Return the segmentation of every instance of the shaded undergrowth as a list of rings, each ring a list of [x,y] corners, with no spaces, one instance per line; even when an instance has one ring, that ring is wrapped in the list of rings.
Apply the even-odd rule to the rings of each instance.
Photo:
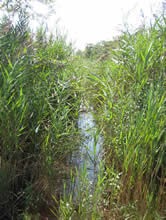
[[[36,212],[42,209],[43,204],[47,209],[47,197],[52,197],[52,189],[55,193],[55,185],[57,188],[56,193],[61,193],[62,177],[68,175],[66,167],[63,173],[61,171],[66,165],[68,156],[75,146],[76,140],[76,121],[78,116],[79,98],[79,94],[74,85],[80,83],[76,79],[71,62],[72,49],[67,45],[62,37],[53,38],[53,37],[48,38],[42,28],[38,31],[35,40],[27,28],[26,19],[21,22],[14,26],[3,20],[1,25],[0,48],[1,52],[0,57],[0,100],[1,104],[0,115],[0,145],[1,149],[0,154],[0,219],[16,219],[23,210],[27,209],[32,212]]]

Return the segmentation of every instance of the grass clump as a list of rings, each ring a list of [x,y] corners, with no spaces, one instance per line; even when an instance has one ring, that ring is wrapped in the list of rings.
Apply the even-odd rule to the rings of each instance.
[[[140,29],[133,34],[127,32],[119,37],[119,43],[111,58],[99,63],[97,72],[89,75],[90,82],[95,82],[96,94],[94,94],[94,103],[96,102],[101,116],[99,120],[103,122],[105,128],[104,136],[105,140],[106,160],[106,165],[107,171],[113,168],[115,174],[120,174],[117,184],[119,189],[115,199],[114,193],[117,189],[113,187],[109,184],[109,174],[107,182],[108,184],[108,191],[107,198],[110,202],[111,211],[110,219],[113,211],[118,212],[117,216],[123,219],[129,217],[133,219],[131,215],[133,209],[136,216],[146,219],[156,219],[165,216],[165,184],[166,172],[165,165],[166,153],[165,149],[166,137],[165,129],[166,119],[166,110],[165,106],[166,96],[165,88],[166,84],[165,65],[166,62],[165,57],[165,16],[157,19],[151,27]]]
[[[38,200],[42,202],[47,196],[51,195],[51,185],[49,181],[51,178],[58,182],[60,168],[55,165],[60,161],[62,165],[67,160],[67,156],[74,146],[73,138],[75,137],[75,128],[77,115],[79,104],[78,93],[75,89],[75,85],[76,81],[69,61],[72,50],[65,42],[62,37],[48,39],[42,29],[38,31],[35,40],[26,26],[26,19],[23,23],[19,23],[14,26],[5,21],[1,23],[0,30],[0,85],[1,83],[0,94],[1,109],[0,112],[0,145],[1,149],[0,162],[0,214],[0,218],[14,218],[26,208],[39,209],[38,204]]]

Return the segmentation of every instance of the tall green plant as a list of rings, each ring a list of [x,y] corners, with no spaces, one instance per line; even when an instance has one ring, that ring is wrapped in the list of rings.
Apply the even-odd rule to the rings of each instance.
[[[0,190],[6,189],[0,201],[2,205],[0,209],[1,217],[16,217],[19,211],[33,204],[37,206],[37,200],[29,195],[37,193],[42,202],[46,195],[51,193],[51,186],[45,187],[48,185],[44,179],[50,178],[53,174],[55,179],[60,178],[51,172],[54,168],[54,164],[63,159],[65,164],[66,159],[74,144],[71,140],[70,146],[71,135],[73,139],[75,133],[76,117],[79,103],[78,94],[74,88],[75,82],[72,75],[71,65],[68,61],[70,54],[70,49],[63,40],[62,38],[49,40],[42,32],[43,41],[35,40],[32,38],[30,32],[18,24],[15,26],[10,26],[8,30],[4,32],[5,24],[2,25],[0,43],[1,56],[0,65],[0,83],[1,81],[0,96],[1,107],[0,114],[0,137],[1,155],[0,174],[2,178],[7,181],[5,186],[3,180],[0,185]],[[38,183],[41,187],[37,187]]]
[[[164,205],[165,201],[164,197],[165,179],[166,174],[165,163],[165,127],[166,119],[165,115],[166,111],[165,106],[166,97],[165,88],[166,77],[165,72],[165,17],[161,18],[157,18],[155,23],[150,27],[146,29],[139,29],[135,34],[125,33],[119,38],[119,47],[112,54],[113,58],[99,64],[98,71],[89,75],[90,82],[95,82],[96,94],[94,94],[94,102],[98,103],[99,112],[103,114],[100,119],[105,125],[105,149],[107,153],[107,161],[106,165],[110,170],[112,165],[117,173],[121,173],[119,180],[120,189],[117,198],[117,205],[122,207],[129,203],[136,203],[137,211],[148,219],[149,213],[155,205],[157,211],[164,216]],[[115,193],[111,192],[109,199],[111,200],[111,196]]]

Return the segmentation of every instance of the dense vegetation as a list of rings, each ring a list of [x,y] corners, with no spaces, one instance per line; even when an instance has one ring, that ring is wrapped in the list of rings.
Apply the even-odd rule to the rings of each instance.
[[[166,33],[166,18],[162,15],[149,27],[140,29],[134,33],[124,32],[118,39],[108,42],[102,42],[96,45],[88,45],[85,51],[74,53],[71,47],[67,45],[63,37],[59,36],[48,36],[42,28],[38,30],[35,36],[29,31],[26,17],[21,17],[15,26],[7,18],[1,19],[0,28],[0,100],[1,104],[0,115],[0,219],[40,219],[39,214],[47,217],[50,213],[60,219],[164,219],[166,215],[166,127],[166,75],[165,71],[166,59],[166,49],[165,45]],[[89,185],[84,170],[79,174],[73,166],[69,167],[69,157],[78,147],[81,140],[77,126],[80,104],[86,100],[85,105],[93,104],[94,110],[94,116],[104,139],[104,150],[103,159],[94,192],[90,196],[88,189]],[[79,196],[76,200],[71,192],[66,194],[62,187],[67,188],[65,181],[70,178],[73,182],[76,174],[81,176],[83,188],[80,188]]]
[[[108,219],[111,219],[114,212],[117,219],[126,219],[127,217],[133,219],[160,219],[160,215],[164,217],[166,208],[165,204],[166,170],[166,132],[165,128],[166,122],[166,100],[165,45],[166,34],[165,29],[166,22],[165,17],[156,20],[154,25],[146,29],[141,29],[134,34],[124,33],[119,42],[118,49],[111,53],[111,58],[99,63],[96,73],[90,74],[89,78],[91,82],[95,82],[96,94],[94,94],[94,100],[99,106],[99,114],[103,116],[99,120],[103,122],[105,141],[106,158],[105,162],[107,175],[106,178],[106,197],[109,202],[106,210],[111,210]]]
[[[1,157],[0,182],[0,187],[1,191],[0,196],[0,218],[4,219],[7,215],[9,219],[24,207],[30,208],[30,206],[35,207],[38,200],[44,199],[45,196],[40,193],[50,193],[51,191],[48,181],[49,177],[53,175],[54,182],[57,176],[60,169],[57,165],[61,160],[61,167],[65,162],[66,156],[76,144],[73,142],[69,145],[70,139],[74,137],[75,131],[75,125],[78,113],[79,101],[77,97],[79,95],[74,86],[75,82],[73,68],[70,61],[72,50],[67,46],[62,38],[56,39],[51,38],[47,39],[42,30],[39,30],[35,39],[31,35],[26,28],[27,23],[19,23],[15,26],[9,26],[9,22],[5,21],[1,25],[0,52],[1,50],[0,59],[0,82],[1,86],[0,95],[1,108],[0,113],[0,135]],[[39,199],[38,196],[44,197]]]

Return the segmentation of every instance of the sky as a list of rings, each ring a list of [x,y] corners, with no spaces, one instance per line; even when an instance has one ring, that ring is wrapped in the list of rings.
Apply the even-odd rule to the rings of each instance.
[[[144,20],[148,20],[161,6],[162,0],[55,0],[51,8],[56,10],[50,16],[50,12],[40,3],[33,3],[34,10],[40,13],[45,15],[45,21],[47,22],[48,30],[55,32],[58,26],[59,31],[67,36],[67,41],[72,42],[77,49],[84,49],[87,44],[92,43],[94,44],[103,40],[110,40],[119,35],[124,28],[125,24],[129,24],[130,28],[134,28],[138,27],[142,24]]]

